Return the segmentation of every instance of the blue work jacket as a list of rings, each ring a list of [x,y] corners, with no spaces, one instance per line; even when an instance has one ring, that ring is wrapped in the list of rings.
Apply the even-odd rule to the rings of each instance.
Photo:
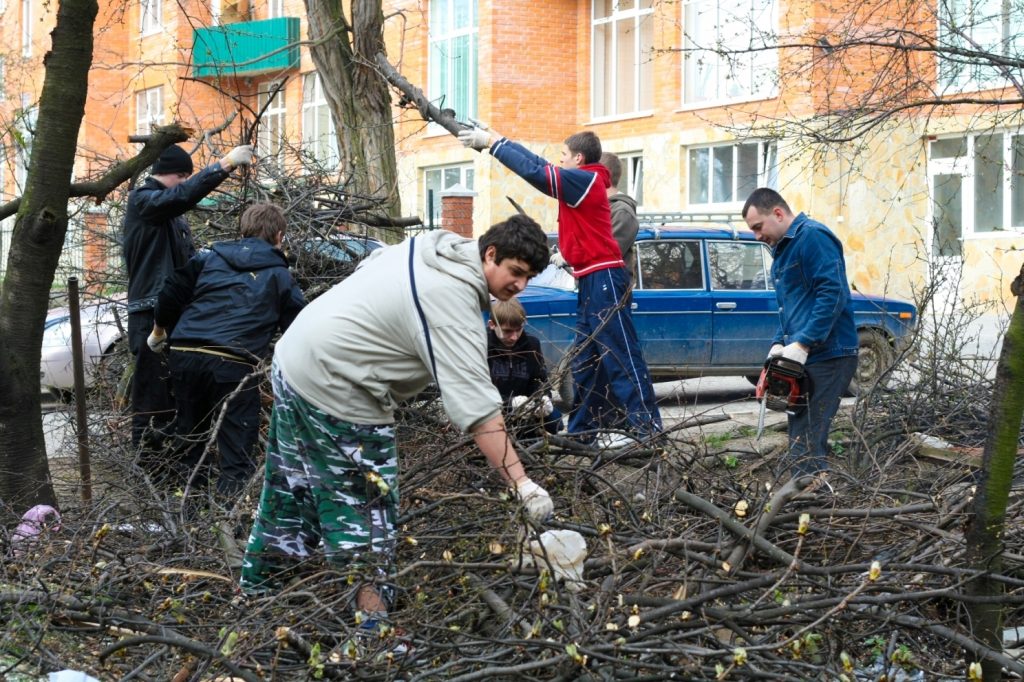
[[[807,364],[857,354],[858,338],[854,320],[850,288],[848,283],[842,245],[836,236],[824,225],[800,213],[773,250],[772,276],[779,308],[780,325],[772,342],[785,344],[800,342],[809,348]]]

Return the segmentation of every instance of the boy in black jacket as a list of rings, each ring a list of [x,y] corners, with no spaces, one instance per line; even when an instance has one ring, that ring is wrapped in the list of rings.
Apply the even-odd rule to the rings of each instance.
[[[547,374],[538,339],[524,332],[526,317],[525,310],[515,298],[493,303],[488,326],[488,362],[492,381],[497,388],[505,405],[510,425],[514,428],[520,438],[539,437],[538,424],[542,424],[546,431],[553,434],[562,428],[561,413],[553,405],[546,386]]]
[[[175,434],[182,442],[181,461],[171,464],[182,477],[199,462],[207,441],[207,434],[226,400],[231,400],[215,436],[220,456],[220,474],[217,485],[218,493],[228,498],[238,493],[255,469],[253,453],[258,437],[260,399],[256,366],[270,355],[270,342],[276,331],[286,329],[306,303],[289,270],[286,258],[280,249],[287,225],[282,208],[271,204],[254,204],[241,215],[241,240],[214,244],[210,250],[199,253],[167,279],[158,296],[154,312],[155,322],[147,343],[154,352],[162,352],[168,343],[166,329],[172,328],[169,359],[177,412]]]

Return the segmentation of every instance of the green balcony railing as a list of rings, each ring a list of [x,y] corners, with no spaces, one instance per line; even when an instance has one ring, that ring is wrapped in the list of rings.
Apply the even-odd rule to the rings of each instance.
[[[248,76],[273,71],[280,71],[298,67],[300,62],[299,42],[299,19],[293,16],[266,20],[236,23],[194,30],[193,41],[193,75],[200,78],[242,76]]]

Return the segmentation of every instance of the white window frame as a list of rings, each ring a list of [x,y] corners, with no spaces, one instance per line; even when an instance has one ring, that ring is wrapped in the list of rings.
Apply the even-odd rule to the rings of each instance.
[[[738,185],[740,165],[739,156],[741,146],[756,144],[757,172],[755,187],[769,187],[777,189],[778,183],[778,149],[777,142],[773,140],[744,140],[719,144],[694,145],[686,148],[686,172],[687,182],[686,186],[687,204],[689,208],[698,208],[704,210],[731,210],[741,207],[748,196],[738,196],[739,189]],[[715,174],[710,163],[717,153],[727,152],[731,149],[731,168],[730,191],[732,198],[725,201],[714,201],[714,186]],[[693,186],[693,154],[708,149],[708,177],[704,180],[707,202],[696,201],[691,190]]]
[[[478,84],[477,56],[478,52],[478,0],[430,0],[429,6],[428,67],[428,98],[441,109],[448,108],[455,109],[457,118],[464,120],[477,115]],[[466,82],[455,82],[455,76],[459,73],[457,56],[454,47],[455,41],[468,38]],[[468,12],[465,25],[456,28],[456,3]],[[429,129],[431,133],[445,132],[433,123]],[[443,61],[445,78],[441,77]],[[443,5],[444,11],[437,9]]]
[[[1021,224],[1013,225],[1013,138],[1021,138],[1019,143],[1024,144],[1024,130],[997,129],[939,136],[929,141],[928,156],[928,184],[930,194],[933,190],[935,175],[960,175],[962,183],[961,208],[962,240],[997,239],[1008,237],[1019,238],[1024,231],[1024,210],[1019,218]],[[976,226],[977,188],[975,183],[976,171],[975,161],[977,137],[1000,134],[1002,151],[1001,206],[1002,222],[995,230],[978,231]],[[931,143],[944,139],[950,140],[966,138],[965,155],[943,158],[933,158]],[[1018,192],[1024,192],[1024,178],[1018,186]],[[930,197],[929,207],[934,208],[934,197]]]
[[[591,116],[596,120],[611,119],[644,115],[653,110],[654,80],[653,57],[653,20],[654,12],[652,0],[631,0],[629,9],[621,9],[619,0],[613,2],[611,11],[606,17],[598,17],[598,4],[605,4],[608,0],[591,0]],[[632,92],[625,94],[631,102],[620,105],[620,72],[619,26],[632,24],[632,28],[627,27],[627,32],[638,37],[632,46]],[[599,33],[611,31],[611,59],[606,59],[605,42],[599,39]],[[608,63],[614,64],[610,74],[606,73]],[[645,38],[652,43],[645,45]]]
[[[624,192],[634,199],[641,208],[643,204],[643,186],[644,160],[642,152],[625,152],[616,154],[622,165],[622,172],[619,190]]]
[[[21,53],[24,58],[30,58],[32,55],[33,31],[33,0],[22,0],[21,7],[22,20],[21,43]]]
[[[957,47],[972,50],[988,51],[995,55],[1016,59],[1024,48],[1024,10],[1018,3],[1001,0],[938,0],[936,34],[939,38],[940,51],[936,55],[936,71],[939,88],[953,92],[965,92],[1004,87],[1012,84],[995,66],[978,63],[959,66],[942,57],[941,47]],[[947,13],[951,6],[957,15],[951,21]],[[949,29],[954,25],[958,27],[954,32]]]
[[[434,227],[439,227],[441,223],[441,199],[440,194],[444,191],[458,185],[467,190],[473,190],[475,182],[475,171],[473,163],[461,163],[427,167],[423,167],[423,208],[424,224],[429,226],[431,217],[427,212],[430,208],[428,202],[431,175],[436,174],[439,179],[439,188],[434,196],[434,219],[433,223]],[[449,173],[458,170],[458,180],[454,182],[446,182]]]
[[[269,105],[264,109],[268,99],[278,86],[278,82],[267,82],[260,87],[258,97],[258,110],[263,111],[258,132],[258,154],[261,159],[276,164],[279,168],[283,166],[286,135],[287,114],[286,91],[283,87],[278,91]]]
[[[284,16],[284,0],[268,0],[267,5],[267,19],[279,18]]]
[[[163,102],[163,86],[158,86],[137,91],[135,96],[136,116],[136,134],[150,134],[154,125],[163,125],[165,121],[165,112]]]
[[[326,168],[336,169],[340,162],[335,126],[323,88],[323,80],[316,71],[303,75],[302,128],[302,150]],[[326,112],[326,130],[321,130],[321,122],[324,118]]]
[[[141,0],[140,5],[140,34],[144,36],[151,35],[160,31],[162,27],[162,0]]]
[[[6,77],[6,57],[0,54],[0,101],[3,101],[7,99],[6,94],[6,86],[7,82]]]
[[[682,4],[682,20],[684,29],[682,57],[682,108],[704,108],[726,103],[763,100],[778,96],[779,61],[777,45],[779,0],[685,0]]]
[[[210,0],[210,13],[211,17],[210,22],[210,26],[217,26],[221,25],[222,9],[222,5],[221,0]]]
[[[21,97],[21,108],[15,125],[18,130],[20,139],[14,152],[15,164],[15,191],[16,195],[22,195],[26,187],[32,148],[32,144],[38,116],[38,107],[33,104],[32,94],[23,93]]]

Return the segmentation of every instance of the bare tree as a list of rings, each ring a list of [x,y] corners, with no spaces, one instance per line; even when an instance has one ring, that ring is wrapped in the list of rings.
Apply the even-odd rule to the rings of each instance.
[[[351,4],[351,22],[345,14],[344,4],[337,0],[306,0],[311,56],[322,78],[323,85],[336,127],[343,175],[351,178],[353,192],[360,196],[378,198],[389,215],[397,216],[400,210],[390,93],[384,80],[380,78],[375,65],[375,55],[384,52],[383,27],[384,17],[380,0],[354,0]]]

